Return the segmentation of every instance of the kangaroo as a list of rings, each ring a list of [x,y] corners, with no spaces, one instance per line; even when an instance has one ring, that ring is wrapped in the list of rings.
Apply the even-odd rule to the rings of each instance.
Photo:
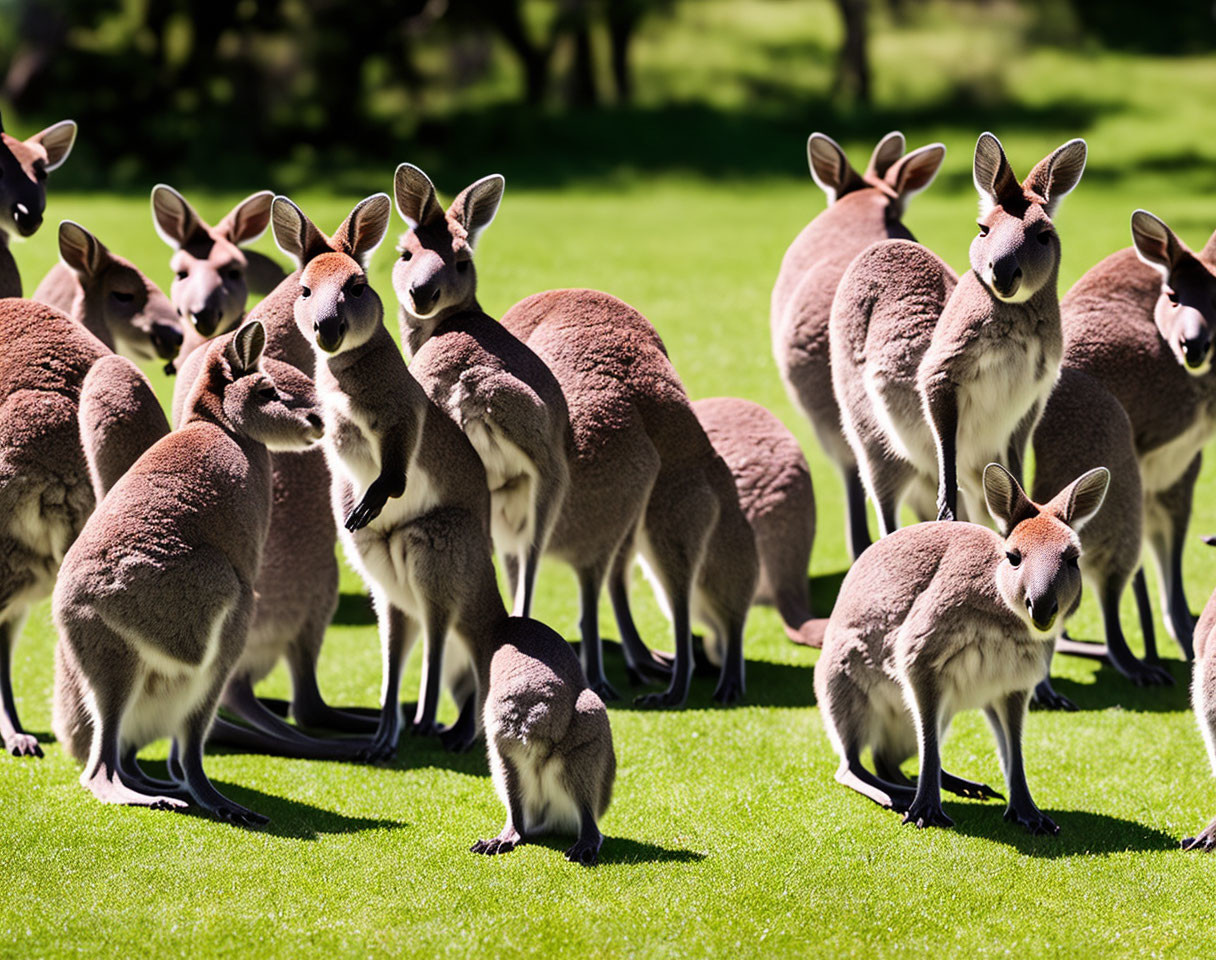
[[[736,484],[740,502],[753,532],[759,561],[759,574],[754,602],[775,605],[781,615],[788,638],[796,644],[820,647],[825,620],[812,618],[808,603],[807,576],[816,525],[816,512],[812,480],[807,462],[795,437],[773,414],[758,404],[736,398],[715,398],[696,401],[692,407],[714,448],[730,468]]]
[[[1216,375],[1211,368],[1213,331],[1216,327],[1216,246],[1211,242],[1200,255],[1193,254],[1163,221],[1142,209],[1131,215],[1132,247],[1112,254],[1090,269],[1071,289],[1061,304],[1065,341],[1065,364],[1091,373],[1119,400],[1131,421],[1144,496],[1144,535],[1157,565],[1165,626],[1187,659],[1191,659],[1193,625],[1182,576],[1182,555],[1202,449],[1216,431]],[[1143,621],[1151,622],[1146,584],[1141,570],[1133,581]],[[1146,628],[1145,643],[1150,660],[1156,656],[1155,636]]]
[[[32,605],[50,593],[64,556],[95,507],[95,495],[77,421],[82,405],[98,428],[90,441],[90,454],[109,481],[144,450],[149,440],[168,430],[164,415],[143,375],[130,363],[120,363],[85,327],[52,307],[30,300],[8,299],[0,301],[0,484],[0,630],[0,732],[6,750],[17,756],[42,756],[37,740],[23,730],[17,714],[11,676],[12,649]]]
[[[694,618],[712,628],[706,651],[712,663],[722,666],[714,699],[729,705],[744,696],[743,631],[759,571],[755,543],[729,469],[708,441],[654,326],[628,304],[607,294],[589,290],[557,290],[531,296],[512,307],[501,319],[504,326],[527,344],[553,372],[567,398],[575,445],[570,488],[548,550],[574,567],[580,586],[582,659],[590,687],[603,699],[618,697],[604,676],[597,607],[606,575],[630,674],[671,678],[667,690],[638,697],[637,703],[646,707],[679,707],[687,698],[693,667],[691,623]],[[675,665],[655,656],[639,638],[628,608],[627,576],[637,547],[675,630]]]
[[[835,779],[921,827],[953,825],[941,805],[941,790],[983,799],[1001,797],[991,787],[948,774],[941,769],[939,746],[953,716],[961,710],[983,708],[992,727],[1010,796],[1005,817],[1035,834],[1058,834],[1058,826],[1033,803],[1026,780],[1022,754],[1022,732],[1030,693],[1046,673],[1060,625],[1079,603],[1081,586],[1079,529],[1100,509],[1110,476],[1105,467],[1087,471],[1045,505],[1030,502],[1013,475],[995,463],[984,469],[985,497],[1000,534],[978,524],[929,522],[898,530],[869,548],[847,574],[825,633],[823,652],[815,668],[815,690],[826,732],[841,761]],[[903,761],[919,751],[920,772],[914,787],[899,769]],[[872,749],[875,773],[863,767],[859,758],[866,747]]]
[[[601,699],[588,687],[578,660],[561,636],[537,621],[511,617],[498,626],[491,645],[479,644],[475,651],[481,690],[486,692],[483,713],[491,771],[495,788],[507,811],[507,822],[496,837],[477,841],[471,849],[475,854],[500,855],[547,832],[577,832],[577,842],[566,851],[566,859],[585,865],[595,864],[602,841],[597,822],[609,805],[615,773],[615,758],[608,715]]]
[[[1213,667],[1213,660],[1216,656],[1216,643],[1213,638],[1216,627],[1216,591],[1205,605],[1193,632],[1195,656],[1191,691],[1193,708],[1214,773],[1216,773],[1216,671]],[[1216,818],[1195,836],[1183,839],[1180,844],[1183,850],[1211,851],[1216,849]],[[1216,538],[1204,537],[1208,545],[1216,545]]]
[[[831,314],[832,378],[848,436],[861,466],[865,486],[875,504],[883,537],[896,529],[901,498],[936,481],[938,520],[984,516],[981,475],[987,461],[1004,459],[1018,478],[1026,445],[1058,374],[1063,348],[1057,289],[1060,243],[1051,219],[1063,197],[1077,185],[1084,168],[1087,147],[1082,139],[1068,142],[1043,159],[1019,185],[997,138],[985,132],[976,144],[973,177],[980,199],[979,235],[971,242],[970,269],[959,280],[940,259],[910,240],[884,241],[870,246],[852,262],[841,281]]]
[[[841,416],[831,385],[828,327],[830,310],[839,281],[853,258],[873,242],[885,239],[915,239],[901,221],[909,199],[930,185],[945,157],[945,147],[937,142],[904,155],[905,139],[898,131],[887,134],[876,146],[864,175],[856,174],[838,143],[822,133],[813,133],[808,140],[808,157],[812,178],[826,193],[829,205],[802,230],[784,256],[772,295],[771,318],[773,351],[781,377],[793,402],[810,420],[821,445],[841,473],[846,493],[846,534],[853,559],[871,542],[866,520],[865,493],[854,455],[842,432]]]
[[[76,319],[108,348],[137,361],[164,360],[170,367],[182,344],[183,334],[172,305],[158,286],[129,261],[112,253],[95,236],[73,221],[65,220],[60,223],[58,239],[61,261],[50,270],[36,289],[33,299],[56,307]]]
[[[66,555],[53,600],[53,616],[61,637],[54,728],[64,743],[74,749],[88,736],[88,754],[73,753],[85,765],[80,780],[101,802],[179,809],[194,805],[223,820],[248,827],[268,820],[224,797],[208,780],[202,766],[203,745],[228,674],[240,654],[253,611],[253,584],[268,529],[271,498],[271,468],[268,448],[301,449],[319,440],[323,429],[314,391],[288,397],[260,366],[265,337],[261,324],[252,324],[211,344],[181,427],[157,442],[115,483]],[[173,782],[153,782],[141,772],[133,756],[140,747],[162,736],[174,737]]]
[[[421,628],[424,635],[422,688],[413,723],[414,733],[440,734],[448,748],[467,748],[477,733],[476,676],[468,653],[507,616],[493,569],[490,530],[490,496],[484,469],[469,440],[414,380],[383,322],[383,303],[368,285],[364,264],[387,230],[392,202],[381,193],[361,201],[330,240],[286,197],[275,197],[271,222],[278,246],[301,265],[294,311],[300,333],[313,344],[327,431],[325,451],[333,481],[333,507],[347,555],[370,588],[379,621],[384,660],[381,715],[370,756],[383,759],[396,753],[401,727],[399,692],[401,668]],[[462,714],[456,726],[441,731],[435,722],[441,679],[445,677]],[[444,646],[450,632],[461,642]]]
[[[491,531],[506,570],[516,616],[529,616],[537,568],[566,494],[573,443],[565,397],[554,375],[529,348],[481,309],[476,297],[476,274],[472,256],[479,236],[495,217],[504,189],[503,177],[492,175],[477,181],[459,194],[445,214],[429,178],[418,168],[404,163],[396,169],[394,188],[398,211],[411,229],[401,239],[398,259],[393,269],[393,284],[398,300],[401,341],[410,357],[410,372],[436,404],[462,428],[483,462],[491,490]]]
[[[236,328],[244,318],[248,294],[268,295],[287,275],[278,263],[258,251],[242,249],[243,245],[255,241],[269,226],[272,191],[259,191],[242,200],[214,226],[208,225],[178,191],[163,183],[154,186],[151,196],[153,221],[158,234],[174,252],[169,263],[175,277],[170,290],[171,299],[187,331],[180,357],[183,361],[198,344],[215,335]]]
[[[60,121],[22,141],[5,132],[0,119],[0,297],[21,297],[23,292],[20,274],[9,247],[10,237],[29,238],[41,227],[46,204],[46,184],[49,173],[63,164],[72,150],[78,127],[72,120]]]

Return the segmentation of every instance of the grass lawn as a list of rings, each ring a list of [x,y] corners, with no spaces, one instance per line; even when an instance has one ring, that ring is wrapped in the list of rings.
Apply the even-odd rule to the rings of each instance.
[[[503,818],[482,751],[451,757],[431,743],[405,739],[395,765],[372,767],[213,753],[207,771],[225,793],[273,818],[269,828],[251,833],[200,818],[101,806],[77,784],[77,768],[49,738],[53,633],[47,603],[36,609],[15,654],[15,683],[22,720],[48,745],[43,761],[0,758],[1,956],[112,955],[117,947],[160,955],[324,955],[509,956],[549,953],[600,956],[918,955],[935,948],[950,956],[1209,956],[1216,923],[1210,904],[1216,859],[1178,851],[1176,843],[1216,815],[1216,790],[1188,704],[1189,671],[1157,624],[1177,685],[1143,692],[1091,661],[1057,660],[1057,688],[1082,706],[1080,714],[1033,713],[1024,747],[1034,798],[1062,826],[1059,838],[1031,838],[1001,820],[1002,805],[946,798],[955,829],[918,832],[831,780],[835,762],[812,699],[814,652],[788,644],[773,610],[755,609],[747,628],[748,703],[730,711],[711,706],[712,681],[696,680],[687,709],[656,714],[610,705],[619,769],[600,867],[589,871],[564,862],[557,843],[485,859],[466,852],[473,840],[497,833]],[[604,288],[635,304],[658,326],[693,398],[737,394],[769,405],[804,442],[817,486],[819,530],[810,572],[814,597],[825,614],[846,567],[840,482],[784,394],[770,356],[767,299],[785,245],[824,202],[804,170],[804,135],[841,118],[810,111],[800,133],[752,165],[708,174],[647,163],[608,175],[571,173],[559,189],[512,185],[478,256],[483,305],[494,314],[535,290],[576,284]],[[1216,225],[1211,110],[1201,97],[1158,98],[1152,91],[1212,89],[1216,63],[1029,51],[1017,70],[1001,68],[988,33],[974,42],[986,85],[996,70],[1003,104],[952,114],[915,106],[940,92],[911,83],[924,72],[889,56],[895,39],[879,33],[879,110],[841,136],[861,167],[880,125],[902,126],[912,146],[942,138],[950,149],[939,182],[914,201],[906,222],[956,268],[964,267],[976,203],[970,184],[971,145],[985,126],[999,134],[1019,175],[1054,146],[1077,134],[1090,140],[1090,169],[1057,218],[1064,247],[1063,289],[1103,255],[1129,243],[1128,215],[1142,205],[1164,217],[1193,247]],[[146,196],[53,192],[44,230],[15,251],[29,293],[55,256],[54,223],[72,217],[168,285],[167,250],[152,232]],[[380,669],[376,630],[357,578],[346,571],[343,603],[321,659],[321,687],[333,704],[376,704]],[[979,714],[959,716],[944,752],[950,770],[1000,786],[1001,777],[989,731]],[[542,570],[534,614],[571,638],[577,636],[576,584],[569,570],[551,563]],[[1193,610],[1216,585],[1216,554],[1191,537],[1184,567]],[[362,193],[293,192],[293,197],[323,229],[332,230]],[[633,591],[639,628],[654,645],[670,649],[669,628],[639,575]],[[967,51],[928,23],[905,42],[953,64]],[[713,71],[728,6],[705,4],[702,70]],[[1212,456],[1200,481],[1193,533],[1216,532]],[[389,244],[374,257],[373,284],[393,315]],[[1098,611],[1089,597],[1071,627],[1075,637],[1101,639]],[[191,195],[203,213],[218,218],[239,196]],[[680,52],[643,44],[643,74]],[[356,177],[369,190],[390,188],[392,167]],[[620,653],[610,644],[609,676],[627,689]],[[1123,621],[1134,649],[1140,642],[1129,591]],[[289,689],[281,668],[261,688],[282,697]],[[464,185],[432,170],[446,198]],[[601,614],[606,636],[616,636],[606,601]],[[490,148],[474,173],[498,166]],[[150,369],[164,399],[170,384]],[[404,689],[417,691],[416,662]],[[164,743],[144,755],[163,759]]]

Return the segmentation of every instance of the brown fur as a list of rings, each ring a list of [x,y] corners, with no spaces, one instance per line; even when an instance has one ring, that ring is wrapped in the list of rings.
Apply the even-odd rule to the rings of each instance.
[[[1216,658],[1216,592],[1214,592],[1203,609],[1194,631],[1195,660],[1191,691],[1193,709],[1214,773],[1216,773],[1216,670],[1213,665]],[[1216,849],[1216,818],[1196,835],[1183,839],[1181,845],[1184,850],[1210,851]]]

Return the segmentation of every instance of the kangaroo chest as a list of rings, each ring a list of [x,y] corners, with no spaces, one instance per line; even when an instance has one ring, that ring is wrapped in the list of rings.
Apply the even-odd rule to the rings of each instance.
[[[1138,452],[1143,490],[1148,493],[1166,490],[1178,480],[1191,462],[1216,431],[1216,404],[1209,402],[1198,407],[1193,418],[1176,434],[1164,443],[1150,450]]]

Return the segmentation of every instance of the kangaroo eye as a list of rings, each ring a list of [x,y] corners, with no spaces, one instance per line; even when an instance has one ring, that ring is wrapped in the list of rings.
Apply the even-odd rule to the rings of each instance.
[[[1176,307],[1181,302],[1177,292],[1171,289],[1167,291],[1166,295],[1170,303]]]
[[[407,249],[401,251],[401,259],[404,261],[408,261],[412,259],[412,252]]]
[[[302,298],[308,298],[311,294],[311,290],[307,287],[302,286],[300,289],[300,294]]]
[[[118,302],[123,303],[131,303],[134,299],[134,294],[120,291],[113,291],[112,294],[113,298]]]
[[[1045,246],[1049,244],[1052,234],[1052,230],[1043,230],[1036,235],[1039,243]]]
[[[268,401],[273,401],[279,399],[279,394],[273,385],[268,385],[257,390],[258,396]]]
[[[242,278],[242,273],[238,268],[233,268],[226,271],[227,278],[233,281],[238,281]]]
[[[358,298],[362,297],[366,289],[366,284],[362,283],[357,283],[352,286],[350,292],[353,297]]]
[[[188,276],[188,270],[179,270],[176,274],[177,279],[181,280],[185,280]]]
[[[986,237],[989,233],[990,227],[982,223],[978,224],[979,232],[979,237]]]
[[[1079,555],[1073,554],[1066,556],[1065,561],[1069,568],[1076,569],[1079,567]]]
[[[458,273],[466,273],[469,267],[471,261],[467,260],[460,260],[456,262],[456,268]]]
[[[1007,559],[1012,567],[1018,567],[1023,559],[1018,551],[1010,551],[1006,553]]]

